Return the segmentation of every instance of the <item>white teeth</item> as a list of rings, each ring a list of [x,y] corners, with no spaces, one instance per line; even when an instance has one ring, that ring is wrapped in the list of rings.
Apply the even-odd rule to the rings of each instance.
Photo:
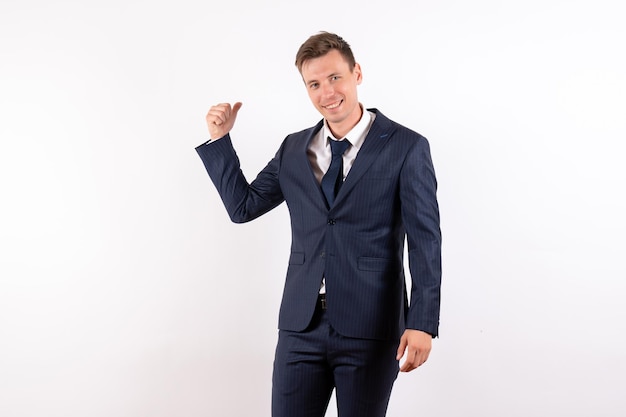
[[[338,107],[341,103],[342,102],[338,102],[335,104],[333,104],[325,107],[328,109],[333,109]]]

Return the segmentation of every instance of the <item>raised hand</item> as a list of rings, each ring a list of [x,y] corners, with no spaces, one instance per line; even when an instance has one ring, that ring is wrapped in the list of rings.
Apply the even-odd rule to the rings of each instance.
[[[211,107],[205,118],[210,135],[210,138],[214,140],[225,136],[233,128],[238,112],[242,105],[242,102],[237,102],[232,106],[228,103],[221,103]]]

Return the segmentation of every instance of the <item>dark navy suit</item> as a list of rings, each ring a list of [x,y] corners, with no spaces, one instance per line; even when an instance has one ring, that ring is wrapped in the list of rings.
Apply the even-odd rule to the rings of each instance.
[[[438,335],[441,273],[441,239],[436,191],[437,185],[427,140],[417,133],[392,121],[375,109],[371,109],[377,116],[332,206],[328,206],[307,156],[307,148],[311,140],[322,129],[323,121],[311,128],[287,136],[275,156],[249,185],[244,177],[229,136],[198,147],[197,151],[220,195],[232,221],[239,223],[253,220],[285,201],[290,212],[292,233],[291,251],[279,317],[280,332],[307,333],[314,322],[322,321],[345,340],[365,340],[391,343],[397,347],[400,337],[406,328],[422,330],[434,336]],[[322,276],[325,280],[328,306],[322,318],[315,312]],[[407,299],[403,262],[405,235],[408,243],[408,261],[411,279],[410,306]],[[300,409],[294,416],[310,415]],[[279,343],[277,358],[283,354]],[[281,373],[275,370],[274,383]]]

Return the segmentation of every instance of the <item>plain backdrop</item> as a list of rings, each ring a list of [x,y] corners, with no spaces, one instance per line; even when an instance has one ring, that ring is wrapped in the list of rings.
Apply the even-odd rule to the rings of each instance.
[[[250,224],[232,225],[194,149],[208,137],[203,117],[212,103],[243,101],[232,136],[245,173],[250,180],[265,166],[287,134],[313,125],[321,118],[310,103],[294,63],[296,50],[307,37],[323,29],[341,34],[351,45],[364,73],[359,100],[429,138],[438,181],[443,238],[443,297],[440,333],[428,363],[414,373],[399,375],[390,403],[388,416],[573,417],[626,416],[626,317],[625,214],[626,66],[626,11],[622,1],[531,0],[521,1],[268,1],[130,0],[86,1],[0,0],[0,415],[4,417],[85,417],[268,416],[277,316],[291,238],[285,204]],[[327,416],[337,416],[333,400]]]

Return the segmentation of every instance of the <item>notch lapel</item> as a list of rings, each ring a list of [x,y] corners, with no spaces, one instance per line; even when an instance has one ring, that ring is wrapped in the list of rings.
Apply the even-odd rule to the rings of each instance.
[[[354,186],[368,169],[375,160],[395,129],[392,123],[381,113],[374,109],[368,109],[376,113],[376,117],[372,126],[348,174],[335,199],[336,206]]]
[[[302,147],[297,151],[300,157],[299,164],[308,168],[302,171],[308,171],[303,175],[308,176],[307,183],[311,185],[317,192],[320,202],[327,207],[326,199],[323,193],[320,185],[315,176],[314,171],[308,156],[308,149],[312,141],[323,127],[323,119],[308,132],[308,136],[302,142]]]

